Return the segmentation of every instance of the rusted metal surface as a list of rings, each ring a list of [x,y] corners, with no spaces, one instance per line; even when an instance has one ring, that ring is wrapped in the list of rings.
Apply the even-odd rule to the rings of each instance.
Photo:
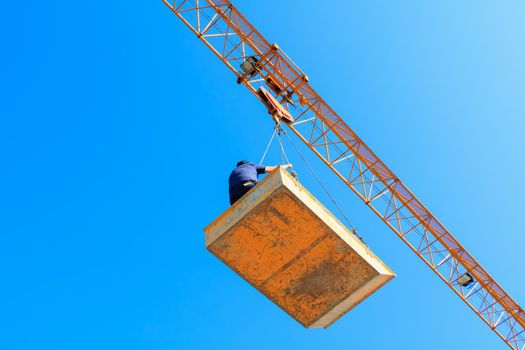
[[[392,272],[358,240],[325,208],[294,179],[285,170],[277,169],[205,229],[207,249],[305,327],[327,327],[349,310],[395,276]]]

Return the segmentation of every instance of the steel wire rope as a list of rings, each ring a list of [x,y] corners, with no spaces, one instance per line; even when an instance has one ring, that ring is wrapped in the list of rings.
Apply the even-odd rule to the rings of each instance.
[[[275,128],[273,133],[267,146],[259,163],[257,163],[262,165],[264,161],[270,147],[277,132],[277,131]]]
[[[259,164],[263,164],[264,161],[274,139],[276,134],[278,136],[277,139],[280,147],[281,155],[281,161],[283,165],[287,163],[290,163],[282,142],[280,135],[280,130],[278,126],[276,126],[267,146],[261,159],[259,163]],[[295,176],[293,173],[291,174]]]
[[[279,143],[281,151],[282,160],[282,164],[289,164],[290,163],[287,155],[284,148],[281,138],[281,133],[284,133],[284,130],[278,125],[274,128],[276,128],[277,136],[278,136],[277,139]],[[294,173],[292,169],[292,174],[295,178],[296,176],[295,171]]]
[[[281,134],[284,134],[288,141],[292,146],[296,152],[303,161],[316,180],[320,185],[323,189],[331,201],[335,206],[340,214],[344,219],[350,228],[352,232],[360,241],[366,245],[365,241],[364,241],[363,237],[358,234],[357,229],[351,222],[345,214],[337,202],[328,189],[314,170],[307,160],[302,154],[295,144],[288,135],[285,130],[280,127]]]

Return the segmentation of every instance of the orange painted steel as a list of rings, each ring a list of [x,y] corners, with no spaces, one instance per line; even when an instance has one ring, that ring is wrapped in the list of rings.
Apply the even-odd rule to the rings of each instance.
[[[243,84],[258,98],[257,90],[262,86],[267,88],[289,112],[294,122],[286,124],[344,182],[492,329],[513,349],[525,350],[525,312],[456,239],[315,91],[310,85],[307,76],[278,46],[267,41],[228,0],[186,0],[178,1],[162,0],[233,72],[239,83]],[[247,71],[240,66],[248,60],[254,61],[254,69]],[[468,289],[461,281],[466,277],[473,280]]]

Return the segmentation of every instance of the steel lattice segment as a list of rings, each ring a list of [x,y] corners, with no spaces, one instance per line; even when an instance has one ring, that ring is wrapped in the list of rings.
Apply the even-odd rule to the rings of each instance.
[[[257,98],[258,87],[266,86],[295,119],[289,127],[344,182],[477,314],[513,349],[525,350],[525,312],[497,283],[374,153],[326,103],[309,84],[307,76],[274,44],[270,44],[244,17],[228,0],[210,0],[176,1],[162,0],[236,75],[239,83],[243,83]],[[245,70],[240,66],[248,60],[255,62],[257,69],[251,72]],[[472,277],[473,283],[467,289],[459,282],[467,274]]]

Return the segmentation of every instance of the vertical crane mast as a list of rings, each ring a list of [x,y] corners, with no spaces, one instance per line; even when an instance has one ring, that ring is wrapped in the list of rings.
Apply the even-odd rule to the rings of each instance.
[[[289,128],[373,211],[510,347],[517,350],[525,350],[525,312],[461,245],[456,239],[331,108],[308,83],[308,78],[299,68],[277,45],[269,43],[228,0],[162,0],[236,75],[238,83],[242,83],[258,98],[264,102],[259,87],[266,87],[289,113],[294,121],[285,121]]]

